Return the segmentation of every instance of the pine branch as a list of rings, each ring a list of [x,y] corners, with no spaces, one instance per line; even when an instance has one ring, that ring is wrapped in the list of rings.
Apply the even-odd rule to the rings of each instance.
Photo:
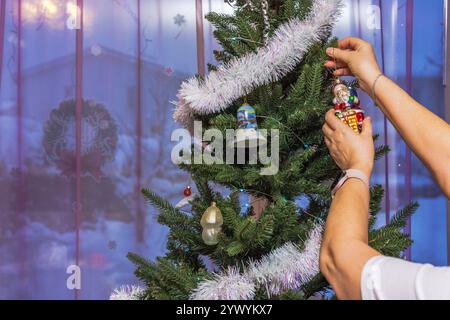
[[[417,209],[418,209],[419,205],[417,202],[414,202],[409,204],[404,208],[396,213],[396,214],[391,220],[388,226],[390,228],[396,228],[400,229],[405,227],[407,222],[407,219],[412,216]]]
[[[314,105],[315,103],[316,102],[320,100],[320,96],[322,89],[322,85],[323,81],[322,77],[323,69],[323,63],[317,63],[312,66],[312,71],[309,76],[307,80],[308,80],[308,83],[306,99],[306,104],[310,105]]]
[[[381,210],[381,204],[384,194],[384,190],[382,186],[380,185],[374,185],[371,189],[371,194],[369,210],[370,214],[375,215]]]
[[[147,200],[153,205],[159,209],[160,213],[158,216],[158,221],[162,224],[166,225],[170,227],[173,226],[173,227],[181,225],[189,225],[189,219],[183,214],[178,210],[173,207],[169,202],[163,199],[152,191],[148,189],[142,189],[142,193]]]
[[[390,152],[390,150],[389,146],[383,145],[381,146],[376,147],[375,152],[375,161],[379,160],[380,159],[386,155],[386,154]]]

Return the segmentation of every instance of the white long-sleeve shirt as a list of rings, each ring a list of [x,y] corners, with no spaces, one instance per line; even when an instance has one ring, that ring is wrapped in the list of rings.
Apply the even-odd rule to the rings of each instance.
[[[361,278],[362,299],[367,300],[450,300],[450,267],[435,267],[429,264],[420,264],[410,262],[400,259],[382,256],[378,256],[369,260],[364,267]]]

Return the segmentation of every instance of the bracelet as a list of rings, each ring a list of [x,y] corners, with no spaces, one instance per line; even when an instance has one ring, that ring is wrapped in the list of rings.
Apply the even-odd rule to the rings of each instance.
[[[331,190],[332,198],[333,198],[346,181],[353,178],[359,179],[361,181],[365,184],[367,188],[370,188],[370,181],[369,177],[367,177],[365,173],[359,170],[355,169],[349,169],[344,171],[343,171],[341,175],[338,179],[336,183],[331,187],[332,191]]]
[[[375,105],[377,105],[375,92],[376,86],[377,83],[379,79],[383,76],[385,75],[382,73],[380,73],[375,79],[372,85],[372,98],[375,103]]]

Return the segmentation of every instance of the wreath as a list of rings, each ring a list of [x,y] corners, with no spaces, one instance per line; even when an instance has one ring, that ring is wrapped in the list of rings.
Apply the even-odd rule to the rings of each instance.
[[[114,160],[118,140],[116,123],[105,106],[94,101],[83,101],[81,125],[81,174],[93,176],[97,180],[103,176],[102,167],[105,163]],[[48,159],[52,163],[60,170],[62,174],[68,177],[76,176],[76,104],[74,99],[61,102],[59,106],[51,111],[49,119],[45,124],[43,145]]]

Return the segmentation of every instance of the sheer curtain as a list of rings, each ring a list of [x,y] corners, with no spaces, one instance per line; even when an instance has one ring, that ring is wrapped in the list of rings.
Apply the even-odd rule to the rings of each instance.
[[[148,186],[176,204],[190,180],[170,162],[170,135],[174,127],[171,103],[182,80],[204,70],[205,63],[214,62],[212,50],[217,48],[211,25],[199,18],[208,11],[231,12],[231,6],[219,0],[0,0],[0,298],[57,299],[105,299],[118,284],[135,283],[133,267],[125,255],[131,250],[153,259],[164,252],[167,230],[155,222],[156,211],[143,202],[139,190]],[[387,74],[411,91],[419,100],[439,114],[443,114],[442,65],[442,5],[441,1],[425,2],[399,1],[355,1],[347,1],[345,11],[336,28],[336,36],[358,35],[374,43]],[[375,181],[388,187],[384,210],[387,218],[410,199],[420,200],[422,207],[411,223],[415,244],[412,250],[412,260],[445,264],[445,200],[422,166],[406,152],[405,145],[367,98],[364,104],[376,121],[376,130],[380,135],[380,142],[386,141],[393,150],[386,161],[378,161]],[[81,266],[81,290],[72,290],[67,269],[71,265]]]
[[[442,1],[384,0],[354,0],[346,2],[346,8],[336,30],[336,36],[341,37],[350,35],[363,38],[374,45],[380,65],[385,73],[425,106],[440,116],[444,117],[443,62],[443,29],[444,5]],[[411,220],[406,232],[410,232],[415,243],[405,254],[407,258],[419,262],[427,262],[439,265],[447,265],[446,242],[446,199],[426,169],[410,151],[393,127],[373,104],[366,96],[364,103],[368,112],[374,119],[374,131],[380,135],[379,142],[389,145],[392,151],[383,159],[378,161],[373,181],[384,186],[386,194],[383,206],[384,218],[378,222],[382,224],[389,220],[398,210],[411,201],[418,201],[421,206]]]

